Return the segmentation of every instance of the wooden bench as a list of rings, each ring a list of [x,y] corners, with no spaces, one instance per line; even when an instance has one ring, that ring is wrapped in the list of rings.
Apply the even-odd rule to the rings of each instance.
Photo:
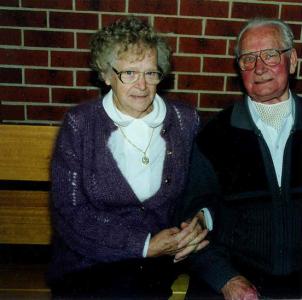
[[[15,250],[17,257],[19,257],[18,248],[24,253],[23,247],[31,245],[32,249],[42,246],[46,247],[50,244],[51,232],[51,226],[48,206],[50,181],[49,174],[49,165],[54,142],[58,131],[58,127],[52,126],[8,125],[0,125],[0,245],[0,254],[11,249]],[[12,297],[22,297],[44,299],[51,299],[50,291],[45,282],[44,278],[47,262],[43,263],[24,260],[16,262],[9,255],[8,261],[0,260],[0,298],[15,299]],[[172,284],[173,295],[169,300],[183,300],[187,289],[188,281],[188,276],[183,274]]]

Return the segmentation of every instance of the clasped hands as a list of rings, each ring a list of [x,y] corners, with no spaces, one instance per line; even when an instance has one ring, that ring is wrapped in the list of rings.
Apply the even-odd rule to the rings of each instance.
[[[208,232],[205,226],[203,213],[201,211],[195,215],[193,219],[186,221],[181,223],[180,228],[176,227],[166,229],[161,231],[155,235],[150,239],[149,248],[148,247],[147,257],[154,257],[166,255],[174,256],[174,262],[180,261],[186,258],[190,253],[199,251],[203,248],[208,245],[209,241],[204,239]]]

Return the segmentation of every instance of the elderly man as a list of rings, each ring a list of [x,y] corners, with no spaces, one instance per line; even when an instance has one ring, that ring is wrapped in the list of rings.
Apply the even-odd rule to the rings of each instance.
[[[222,196],[215,215],[213,240],[204,252],[195,255],[192,261],[193,277],[205,280],[217,292],[222,292],[225,299],[239,300],[244,299],[257,299],[260,295],[266,297],[299,298],[300,287],[299,272],[302,267],[302,101],[289,88],[289,76],[294,73],[297,65],[297,54],[293,46],[293,33],[285,23],[279,20],[263,19],[253,19],[244,27],[239,35],[235,51],[243,83],[247,94],[243,102],[237,103],[221,112],[203,128],[197,141],[200,150],[211,162],[218,177],[222,192]],[[188,299],[200,299],[196,297],[189,293]]]

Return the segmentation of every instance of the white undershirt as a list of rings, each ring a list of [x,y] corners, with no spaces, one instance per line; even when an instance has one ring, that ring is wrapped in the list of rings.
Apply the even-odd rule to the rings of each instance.
[[[252,118],[255,123],[257,127],[261,132],[270,151],[274,166],[279,186],[281,186],[282,177],[283,159],[285,147],[288,138],[294,122],[294,102],[290,92],[289,100],[292,109],[288,116],[284,118],[280,127],[279,131],[273,127],[262,121],[253,101],[248,96],[248,105]]]

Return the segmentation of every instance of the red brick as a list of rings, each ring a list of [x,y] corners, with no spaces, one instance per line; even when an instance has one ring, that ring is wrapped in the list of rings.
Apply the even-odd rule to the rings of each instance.
[[[178,18],[160,17],[156,17],[154,23],[154,25],[157,31],[164,33],[186,34],[193,35],[200,35],[202,32],[202,25],[201,20],[184,18]]]
[[[22,73],[21,69],[13,68],[0,68],[0,83],[21,83],[22,81]]]
[[[235,48],[236,41],[234,40],[230,40],[229,43],[228,53],[227,54],[235,56],[234,48]]]
[[[25,7],[37,8],[56,9],[72,9],[72,0],[45,0],[41,1],[33,0],[22,0],[22,6]]]
[[[53,70],[37,69],[28,69],[26,70],[25,71],[25,82],[28,84],[32,84],[53,85],[72,86],[73,82],[73,78],[72,73],[71,71]]]
[[[0,26],[8,26],[29,27],[46,27],[46,12],[32,11],[10,10],[0,10]]]
[[[218,39],[196,38],[188,38],[182,37],[184,38],[180,38],[179,45],[180,52],[191,53],[195,53],[214,54],[225,54],[226,50],[226,41],[224,40]]]
[[[186,1],[181,1],[180,10],[180,14],[183,16],[187,15],[190,16],[199,16],[212,17],[227,18],[228,16],[229,4],[226,2],[207,0],[184,0]]]
[[[76,9],[78,10],[91,11],[98,11],[102,12],[105,11],[120,12],[124,12],[125,10],[125,1],[123,0],[100,0],[102,1],[96,0],[77,0],[76,3]]]
[[[236,18],[247,19],[255,17],[260,17],[258,16],[269,18],[278,18],[278,5],[249,3],[245,2],[246,3],[233,3],[232,13],[231,18]]]
[[[242,26],[243,26],[244,22],[235,21],[221,20],[214,20],[211,19],[207,20],[206,25],[205,34],[211,36],[220,36],[233,37],[237,37],[239,33]]]
[[[0,121],[7,120],[24,120],[24,106],[18,105],[7,105],[1,104],[0,115]]]
[[[106,27],[112,24],[119,19],[127,17],[124,15],[117,15],[119,14],[110,15],[102,14],[101,19],[102,27]],[[139,17],[144,20],[148,20],[148,18],[146,17]]]
[[[35,8],[54,9],[72,9],[72,0],[45,0],[41,1],[33,0],[22,0],[22,6],[25,7]]]
[[[50,27],[54,28],[75,29],[97,29],[98,27],[98,15],[96,14],[80,13],[50,12]]]
[[[179,75],[178,82],[178,89],[197,90],[205,90],[222,91],[223,89],[223,84],[224,80],[222,76],[214,76],[192,75]]]
[[[217,58],[209,57],[205,57],[204,59],[203,70],[204,72],[223,73],[236,73],[237,71],[237,69],[235,65],[235,59],[233,58],[221,58],[215,57]]]
[[[288,24],[292,30],[294,35],[294,38],[298,40],[300,39],[301,31],[301,25],[299,24]]]
[[[27,118],[30,120],[38,120],[61,121],[69,108],[67,107],[46,106],[28,106],[27,109]]]
[[[76,74],[76,85],[79,86],[97,86],[99,81],[97,72],[93,71],[77,71]]]
[[[90,43],[92,35],[93,34],[87,33],[77,33],[77,48],[80,49],[90,49]]]
[[[47,66],[48,62],[48,55],[47,51],[33,50],[22,50],[4,49],[0,49],[0,64],[24,65],[41,66]]]
[[[70,67],[85,68],[89,68],[90,66],[90,52],[81,52],[61,51],[52,51],[51,54],[51,66],[54,67]]]
[[[167,1],[157,0],[148,1],[144,0],[128,0],[129,2],[129,10],[128,8],[129,13],[134,13],[155,14],[164,14],[173,15],[177,14],[177,0],[171,0]]]
[[[14,86],[0,86],[0,96],[1,100],[8,101],[32,102],[48,102],[49,100],[49,93],[48,88],[38,87],[15,86]]]
[[[3,45],[20,45],[21,43],[21,32],[20,30],[10,29],[6,29],[2,28],[4,29],[0,29],[0,44]]]
[[[241,79],[242,78],[238,75],[239,76],[231,76],[227,77],[226,90],[229,91],[235,92],[239,92],[244,90],[243,85]]]
[[[189,72],[200,72],[200,59],[199,57],[185,56],[173,56],[172,59],[172,71]]]
[[[99,91],[95,89],[96,90],[88,89],[62,89],[56,88],[52,90],[52,103],[80,103],[88,100],[97,98],[99,94]]]
[[[25,46],[40,47],[51,47],[66,48],[70,48],[74,47],[74,42],[73,33],[69,32],[65,32],[33,30],[29,30],[24,32],[24,42]]]
[[[302,14],[302,6],[292,5],[283,5],[282,7],[281,18],[286,21],[287,20],[293,21],[297,21],[301,22]]]
[[[18,7],[19,5],[19,0],[0,0],[0,6],[14,7]]]
[[[302,43],[295,43],[294,46],[295,50],[296,48],[298,58],[302,59],[300,58],[302,58]]]
[[[236,102],[241,101],[242,101],[242,95],[219,94],[218,94],[202,94],[200,100],[200,106],[206,108],[225,108],[230,105]]]
[[[190,104],[191,105],[194,107],[197,107],[198,101],[198,93],[193,93],[191,92],[187,93],[177,92],[179,93],[173,92],[165,92],[161,94],[164,98],[173,101],[179,101]]]

